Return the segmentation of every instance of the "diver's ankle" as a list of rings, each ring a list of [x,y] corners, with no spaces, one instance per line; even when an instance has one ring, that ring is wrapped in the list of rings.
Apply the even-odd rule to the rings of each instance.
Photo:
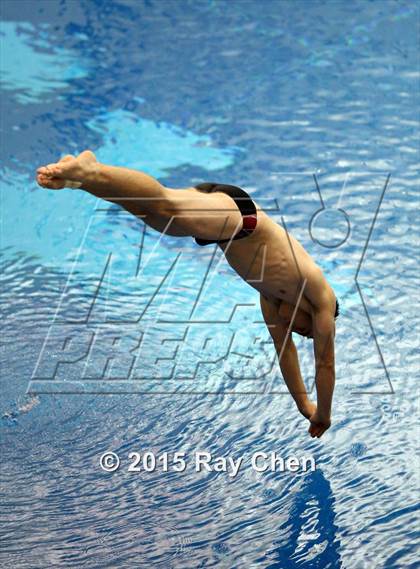
[[[89,163],[85,167],[85,171],[83,175],[82,185],[85,186],[85,185],[96,184],[100,183],[103,176],[103,169],[104,165],[97,161]]]

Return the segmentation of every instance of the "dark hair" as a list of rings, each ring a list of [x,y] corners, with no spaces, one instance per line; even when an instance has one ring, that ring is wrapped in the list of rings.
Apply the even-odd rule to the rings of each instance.
[[[336,305],[334,318],[336,319],[339,315],[340,314],[339,303],[337,299],[336,300]]]

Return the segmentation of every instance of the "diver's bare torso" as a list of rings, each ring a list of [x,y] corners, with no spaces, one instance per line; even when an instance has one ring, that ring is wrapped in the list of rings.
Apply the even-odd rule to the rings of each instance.
[[[335,301],[335,295],[319,268],[302,246],[294,237],[265,213],[253,199],[257,212],[257,225],[249,236],[239,239],[235,239],[225,243],[218,243],[231,267],[249,284],[258,291],[268,300],[274,304],[284,301],[294,306],[298,301],[303,282],[307,280],[299,305],[300,309],[310,315],[319,298],[317,294],[312,295],[312,302],[305,293],[314,279],[321,279],[323,288],[331,298],[331,306]],[[148,224],[160,231],[179,236],[187,236],[183,228],[178,226],[177,218],[172,219],[169,231],[166,217],[148,216]],[[227,207],[226,211],[232,211],[232,198],[223,193],[216,192],[213,196],[218,195],[221,207]],[[193,186],[184,191],[192,197],[188,199],[192,202],[198,196],[201,201],[204,195]],[[220,210],[216,210],[214,214],[220,218],[222,224],[224,216],[220,214]],[[206,216],[210,215],[206,210]]]
[[[282,300],[295,305],[298,299],[302,286],[303,280],[307,278],[307,286],[313,277],[319,278],[320,269],[298,241],[281,226],[272,219],[254,202],[257,208],[257,226],[251,235],[245,238],[236,240],[226,244],[219,244],[229,264],[244,280],[257,290],[269,300],[276,303]],[[298,307],[311,315],[311,303],[304,292]],[[332,289],[324,277],[325,284],[330,294],[334,296]]]

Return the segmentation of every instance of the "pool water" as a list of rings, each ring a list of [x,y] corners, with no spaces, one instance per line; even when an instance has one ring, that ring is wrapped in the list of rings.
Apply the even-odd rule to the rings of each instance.
[[[3,339],[1,387],[2,503],[2,566],[25,568],[63,567],[264,568],[418,568],[418,369],[417,343],[419,104],[419,5],[408,1],[196,1],[3,0],[1,8],[1,114],[2,120],[1,219]],[[286,391],[259,310],[258,293],[234,275],[216,247],[197,247],[190,238],[163,237],[115,206],[78,191],[44,191],[35,182],[36,167],[90,148],[102,162],[146,171],[170,187],[179,188],[210,180],[243,186],[267,212],[293,232],[323,270],[340,301],[336,343],[336,385],[332,428],[320,439],[313,440]],[[318,468],[306,472],[256,471],[249,462],[255,452],[313,457]],[[130,451],[185,454],[188,465],[181,473],[159,461],[154,472],[130,471]],[[202,451],[217,457],[245,457],[238,474],[193,469],[195,453]],[[303,377],[308,389],[313,389],[312,342],[296,337]],[[112,473],[101,470],[98,458],[109,449],[121,457],[120,469]]]

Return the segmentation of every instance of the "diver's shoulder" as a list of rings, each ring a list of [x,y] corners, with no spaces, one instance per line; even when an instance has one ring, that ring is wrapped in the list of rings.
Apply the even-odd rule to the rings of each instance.
[[[307,280],[307,284],[306,289],[311,292],[312,302],[316,301],[315,303],[319,306],[328,304],[335,305],[336,298],[335,294],[324,273],[321,267],[314,262],[308,265],[304,275]]]

